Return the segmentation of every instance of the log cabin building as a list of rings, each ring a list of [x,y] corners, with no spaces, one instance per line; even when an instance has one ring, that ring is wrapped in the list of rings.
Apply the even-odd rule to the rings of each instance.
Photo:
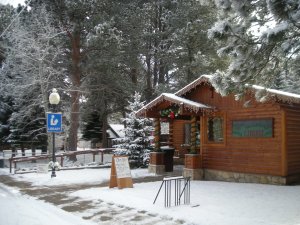
[[[235,95],[222,96],[216,92],[210,82],[210,76],[203,75],[174,94],[164,93],[146,105],[136,113],[140,116],[155,118],[155,132],[159,133],[159,121],[169,121],[169,145],[175,148],[176,155],[183,158],[185,153],[191,151],[199,153],[201,179],[210,180],[221,180],[239,182],[248,182],[278,184],[291,184],[300,180],[300,95],[256,86],[248,87],[248,91],[241,100],[236,100]],[[267,97],[264,102],[257,102],[254,95],[257,90],[264,91]],[[159,139],[156,134],[156,147],[160,148]]]

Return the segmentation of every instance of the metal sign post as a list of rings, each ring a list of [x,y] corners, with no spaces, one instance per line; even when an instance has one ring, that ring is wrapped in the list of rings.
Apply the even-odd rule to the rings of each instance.
[[[62,114],[60,113],[47,113],[47,132],[52,132],[53,136],[53,144],[52,161],[52,171],[51,178],[54,177],[56,177],[55,170],[55,164],[56,160],[55,155],[55,133],[58,132],[62,132]]]

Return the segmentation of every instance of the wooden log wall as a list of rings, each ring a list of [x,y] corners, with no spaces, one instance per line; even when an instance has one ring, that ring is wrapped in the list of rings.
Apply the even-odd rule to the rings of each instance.
[[[170,147],[174,147],[174,143],[173,145],[174,141],[173,136],[174,132],[174,128],[173,123],[174,125],[174,120],[170,120],[172,121],[169,121],[169,141],[168,139],[169,145]]]
[[[185,120],[174,120],[173,123],[173,145],[175,149],[179,151],[181,150],[181,146],[184,142],[184,125],[185,123],[189,123],[189,121]]]
[[[300,107],[299,105],[297,106],[289,106],[284,108],[285,112],[286,120],[286,138],[287,158],[287,174],[290,175],[299,174],[300,172]]]
[[[225,129],[226,135],[223,143],[217,144],[213,144],[206,142],[203,145],[202,155],[203,163],[205,168],[248,173],[253,173],[277,175],[281,175],[281,114],[273,111],[275,110],[271,108],[268,110],[228,110],[226,113]],[[274,137],[270,138],[258,138],[232,137],[232,120],[243,119],[268,118],[272,116],[274,123]]]
[[[189,120],[181,120],[175,119],[173,122],[173,145],[176,150],[177,151],[179,152],[179,156],[184,158],[184,154],[188,153],[188,149],[190,149],[186,147],[182,147],[182,144],[184,144],[185,140],[184,141],[185,136],[184,131],[185,133],[185,124],[191,124],[191,121]],[[199,152],[198,146],[196,146],[196,151]]]
[[[225,129],[224,141],[221,143],[209,143],[205,135],[207,131],[201,131],[202,148],[201,153],[204,168],[236,172],[263,174],[276,175],[280,176],[283,175],[282,148],[282,114],[279,105],[270,103],[261,104],[252,100],[248,106],[244,107],[245,101],[251,100],[251,96],[247,96],[243,101],[235,101],[234,96],[221,97],[220,95],[216,93],[209,86],[205,86],[193,92],[189,93],[191,95],[186,97],[195,101],[218,107],[218,111],[225,119],[224,123]],[[273,128],[274,136],[269,138],[261,137],[262,138],[246,137],[232,137],[232,120],[266,119],[267,118],[273,118],[274,127]],[[207,121],[204,117],[204,129],[207,129],[206,126]]]

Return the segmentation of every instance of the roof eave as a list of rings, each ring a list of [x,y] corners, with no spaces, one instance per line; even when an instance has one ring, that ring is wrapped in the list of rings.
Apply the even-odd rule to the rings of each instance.
[[[164,93],[159,96],[136,112],[137,117],[138,116],[142,116],[146,114],[147,110],[149,110],[153,107],[157,106],[160,103],[164,101],[168,101],[172,103],[173,104],[181,106],[186,109],[190,110],[193,112],[197,113],[200,111],[207,110],[211,111],[215,110],[215,108],[210,106],[195,102],[194,102],[191,100],[185,99],[179,96],[174,95],[175,94]]]

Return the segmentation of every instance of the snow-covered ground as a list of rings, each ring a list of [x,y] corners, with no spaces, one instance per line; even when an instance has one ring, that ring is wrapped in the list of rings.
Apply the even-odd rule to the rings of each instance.
[[[106,202],[118,205],[122,205],[177,219],[183,219],[189,224],[208,225],[300,225],[300,186],[282,186],[255,184],[234,183],[206,181],[191,181],[191,203],[187,205],[174,206],[166,209],[163,202],[164,192],[159,195],[157,202],[153,205],[153,201],[162,182],[138,183],[132,188],[123,189],[103,187],[86,189],[81,190],[70,193],[70,197],[79,197],[85,200],[102,200]],[[18,215],[18,221],[22,217],[28,222],[19,224],[31,224],[32,218],[38,216],[38,220],[46,217],[50,220],[57,221],[56,219],[62,219],[56,224],[69,224],[73,223],[73,216],[60,210],[57,213],[54,208],[48,204],[25,197],[20,196],[15,190],[9,190],[1,185],[0,190],[0,224],[4,224],[8,225],[17,224],[15,215]],[[11,175],[16,179],[32,182],[36,186],[43,186],[76,184],[99,183],[109,180],[110,174],[110,169],[83,169],[81,170],[58,171],[56,178],[51,179],[49,174],[37,174],[36,173]],[[132,170],[132,177],[138,177],[151,176],[146,169],[140,169],[136,170]],[[0,174],[7,174],[7,169],[1,169]],[[25,208],[24,213],[15,213],[19,212],[18,208]],[[80,219],[74,224],[81,224]],[[37,224],[49,224],[41,222]]]
[[[55,224],[60,225],[89,225],[96,224],[91,221],[87,221],[54,206],[34,199],[28,196],[23,196],[16,190],[0,184],[0,224],[7,225],[51,225]]]
[[[110,179],[110,168],[104,168],[98,169],[100,168],[92,169],[87,168],[83,169],[66,170],[56,171],[56,177],[51,179],[51,174],[50,170],[47,174],[39,173],[14,174],[13,177],[19,180],[27,181],[33,183],[34,186],[49,186],[62,185],[79,184],[77,185],[84,184],[94,184],[106,182]],[[149,174],[146,169],[140,169],[136,170],[131,170],[131,174],[133,178],[136,178],[148,176],[154,176],[154,174]],[[0,174],[4,173],[8,174],[9,170],[7,169],[0,169]]]

